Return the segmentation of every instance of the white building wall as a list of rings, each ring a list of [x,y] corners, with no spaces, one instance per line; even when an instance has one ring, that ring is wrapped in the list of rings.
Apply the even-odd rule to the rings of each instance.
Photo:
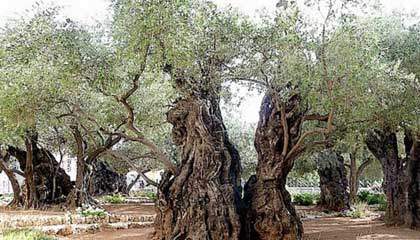
[[[5,194],[12,193],[12,187],[10,182],[7,177],[7,176],[3,171],[0,175],[0,194]]]
[[[0,175],[0,194],[8,194],[13,193],[13,190],[10,182],[5,172],[2,172]],[[16,177],[20,185],[22,185],[24,181],[24,179],[22,176],[18,175],[15,174]]]
[[[67,157],[69,156],[64,156],[62,161],[60,167],[65,170],[65,171],[70,177],[71,181],[75,181],[76,180],[77,168],[77,163],[75,158]],[[59,160],[59,156],[55,156],[57,160],[58,158]]]

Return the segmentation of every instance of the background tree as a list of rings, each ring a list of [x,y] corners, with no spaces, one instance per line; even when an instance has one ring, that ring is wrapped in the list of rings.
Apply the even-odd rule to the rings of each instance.
[[[56,18],[58,8],[50,8],[45,10],[40,7],[34,10],[34,17],[27,19],[19,19],[9,24],[1,33],[0,67],[1,91],[1,103],[2,125],[1,137],[3,144],[9,145],[9,153],[19,160],[20,166],[25,174],[27,192],[26,207],[37,207],[40,200],[42,203],[54,201],[67,193],[72,187],[69,178],[62,169],[58,172],[61,193],[56,195],[56,190],[52,190],[54,184],[51,180],[56,173],[58,163],[54,158],[52,153],[39,145],[39,139],[47,132],[51,131],[56,124],[55,117],[52,111],[65,97],[73,94],[72,89],[68,87],[78,73],[80,66],[78,60],[79,54],[72,45],[85,41],[82,32],[70,21],[59,22]],[[45,192],[48,196],[41,196]]]

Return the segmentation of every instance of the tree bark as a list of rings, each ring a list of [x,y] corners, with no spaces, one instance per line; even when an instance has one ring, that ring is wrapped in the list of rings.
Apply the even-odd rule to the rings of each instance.
[[[346,174],[344,163],[344,158],[338,153],[331,149],[326,149],[320,153],[317,157],[317,169],[320,179],[320,191],[321,189],[320,200],[318,206],[324,209],[332,211],[341,211],[346,210],[350,208],[349,199],[349,194],[347,191],[348,184]]]
[[[75,140],[76,144],[76,154],[77,164],[76,181],[74,189],[70,193],[67,199],[66,205],[71,209],[85,205],[97,205],[97,201],[93,199],[92,195],[89,188],[92,184],[92,179],[94,172],[94,165],[100,155],[104,153],[110,149],[121,140],[121,137],[119,136],[114,137],[113,134],[110,134],[103,144],[99,146],[92,149],[88,149],[87,144],[84,140],[78,126],[71,126],[73,136]],[[90,189],[93,190],[93,187]]]
[[[203,240],[207,239],[220,240],[238,240],[241,230],[240,217],[238,211],[241,193],[239,172],[240,168],[240,161],[238,153],[229,140],[219,107],[219,100],[213,97],[191,96],[184,99],[178,100],[173,108],[168,112],[167,119],[173,125],[172,136],[174,143],[181,149],[181,161],[178,169],[175,173],[165,172],[158,187],[158,200],[156,204],[157,217],[155,222],[156,238],[161,240],[186,239]]]
[[[398,146],[396,134],[386,129],[382,130],[374,129],[376,130],[369,131],[365,141],[368,148],[376,158],[380,161],[384,175],[383,187],[387,200],[386,217],[386,221],[388,225],[404,224],[404,218],[406,211],[406,188],[405,184],[406,178],[404,166],[404,160],[398,156]]]
[[[89,183],[89,191],[90,195],[94,196],[98,196],[115,193],[127,193],[126,175],[117,173],[107,162],[103,161],[95,161],[93,164],[93,173]]]
[[[0,174],[2,170],[3,171],[4,171],[8,178],[12,186],[13,192],[13,199],[8,205],[8,206],[13,208],[20,207],[23,205],[23,200],[21,194],[21,189],[19,184],[13,171],[8,167],[6,162],[7,162],[11,155],[8,154],[0,159]]]
[[[415,229],[420,228],[420,133],[416,137],[406,134],[406,138],[411,138],[411,140],[405,141],[406,145],[411,145],[410,155],[409,159],[407,163],[407,194],[408,196],[407,201],[406,224],[410,227]]]
[[[351,204],[355,204],[357,201],[357,194],[359,186],[359,182],[357,174],[357,163],[356,158],[354,153],[350,153],[350,170],[349,183],[350,187],[349,192],[350,202]]]
[[[63,202],[74,186],[70,179],[70,178],[64,170],[58,166],[58,163],[53,155],[49,150],[39,147],[37,143],[39,138],[35,135],[30,137],[25,145],[27,149],[31,149],[33,172],[35,187],[40,203],[47,204]],[[18,160],[21,170],[25,172],[28,153],[29,152],[13,146],[8,146],[7,152]],[[56,176],[57,183],[54,190],[53,178],[55,174]],[[54,192],[54,198],[53,199],[53,191]]]
[[[25,179],[26,192],[25,207],[28,208],[38,208],[39,206],[39,193],[37,193],[34,175],[33,153],[33,144],[32,142],[33,136],[26,136],[25,139],[26,154],[25,171],[24,169]]]
[[[141,176],[139,173],[133,181],[131,181],[131,183],[127,186],[126,190],[126,194],[129,194],[131,190],[134,186],[139,180]]]
[[[243,230],[241,239],[254,240],[263,240],[280,239],[291,240],[302,239],[303,235],[303,229],[299,218],[291,202],[291,198],[285,187],[287,175],[291,170],[295,160],[304,149],[299,144],[301,137],[301,126],[304,116],[304,112],[300,106],[301,99],[299,95],[294,95],[288,99],[285,103],[280,100],[277,93],[269,91],[264,97],[260,110],[260,117],[255,136],[255,146],[257,151],[258,157],[257,173],[250,178],[245,186],[243,217]]]
[[[357,195],[359,187],[360,179],[360,177],[363,173],[366,168],[367,167],[372,163],[373,159],[369,157],[362,162],[359,167],[357,167],[357,163],[354,152],[353,154],[352,152],[350,155],[350,162],[351,160],[350,167],[350,175],[349,179],[350,191],[350,200],[351,204],[355,204],[357,201]]]
[[[76,144],[76,179],[74,189],[70,193],[67,199],[66,205],[71,209],[74,209],[80,206],[84,203],[85,199],[86,192],[82,191],[85,189],[83,187],[85,171],[85,159],[84,155],[85,149],[85,145],[83,141],[83,138],[77,126],[72,126],[71,128]]]

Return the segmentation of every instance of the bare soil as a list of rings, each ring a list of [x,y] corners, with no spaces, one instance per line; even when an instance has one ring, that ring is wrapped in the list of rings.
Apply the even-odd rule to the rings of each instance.
[[[362,219],[354,219],[346,217],[336,217],[323,216],[316,218],[311,217],[303,219],[305,235],[305,240],[420,240],[420,232],[406,228],[398,227],[389,227],[385,226],[384,222],[377,217],[366,218]],[[85,234],[71,237],[70,239],[91,240],[89,239],[114,240],[148,240],[152,239],[153,232],[153,228],[149,227],[148,228],[138,229],[106,230],[93,234]],[[120,215],[129,214],[145,214],[149,215],[155,213],[153,205],[123,204],[119,205],[104,205],[103,207],[109,212]],[[56,209],[51,209],[42,211],[36,210],[11,210],[4,208],[0,208],[0,217],[10,215],[59,215],[65,213]],[[308,216],[319,213],[319,210],[313,207],[298,207],[298,211],[303,212]]]
[[[305,233],[304,240],[420,240],[420,231],[417,231],[405,228],[397,227],[386,227],[381,220],[366,218],[368,219],[355,219],[340,217],[332,218],[328,217],[316,218],[318,219],[304,220],[303,222]],[[152,239],[153,233],[153,228],[146,228],[142,229],[129,229],[113,231],[109,230],[94,234],[85,235],[75,239],[84,239],[88,240],[92,239],[111,240],[148,240]]]
[[[384,222],[378,219],[367,218],[363,219],[355,219],[340,217],[330,218],[325,217],[321,218],[308,220],[303,221],[305,236],[305,240],[334,240],[338,239],[345,240],[355,240],[353,239],[362,240],[420,240],[420,231],[417,231],[406,228],[398,227],[389,227],[385,226]]]
[[[81,235],[77,237],[71,239],[82,240],[98,240],[96,239],[105,240],[148,240],[152,239],[154,230],[153,228],[149,227],[150,228],[136,229],[112,230],[107,230],[92,234]]]
[[[112,214],[124,215],[125,214],[137,214],[152,215],[156,213],[155,210],[154,205],[150,204],[140,204],[142,205],[136,204],[112,204],[108,205],[102,205],[103,208],[108,212]]]

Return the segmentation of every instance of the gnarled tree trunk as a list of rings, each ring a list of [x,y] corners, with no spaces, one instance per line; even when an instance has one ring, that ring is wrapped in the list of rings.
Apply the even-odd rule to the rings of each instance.
[[[3,171],[4,171],[8,178],[12,186],[13,192],[13,199],[8,205],[8,206],[13,208],[22,206],[23,204],[23,200],[21,194],[21,189],[19,184],[14,173],[13,172],[7,165],[8,160],[10,156],[7,152],[6,156],[2,157],[0,160],[0,174],[2,170]]]
[[[33,177],[36,194],[41,204],[55,203],[64,201],[66,196],[69,194],[73,187],[73,184],[67,174],[62,168],[58,167],[58,163],[52,153],[46,149],[39,147],[37,143],[37,136],[32,136],[30,140],[27,140],[26,151],[10,145],[7,150],[9,154],[18,160],[21,170],[24,172],[27,166],[28,149],[30,149],[32,159],[31,160],[33,167]],[[56,178],[56,184],[53,183],[54,175]],[[54,191],[54,184],[56,189]]]
[[[241,193],[240,184],[240,161],[238,153],[229,140],[222,118],[219,106],[219,100],[211,97],[191,96],[176,102],[174,107],[168,113],[167,119],[173,126],[172,135],[174,143],[180,147],[181,153],[181,160],[176,174],[165,173],[158,187],[157,215],[155,223],[156,238],[164,240],[183,239],[203,240],[207,239],[220,240],[238,240],[241,229],[240,218],[238,211]]]
[[[107,162],[98,160],[93,163],[93,173],[89,183],[89,191],[90,195],[95,196],[99,196],[108,194],[119,193],[127,193],[126,175],[117,173]]]
[[[410,134],[408,135],[406,134],[405,144],[407,148],[406,151],[410,148],[410,153],[407,164],[407,196],[408,194],[407,203],[406,219],[406,224],[412,228],[420,228],[420,133],[415,137]]]
[[[73,136],[75,140],[77,153],[76,154],[77,164],[76,181],[74,189],[70,193],[67,199],[66,205],[72,209],[86,205],[97,205],[97,202],[93,198],[89,186],[91,185],[94,168],[94,164],[95,164],[99,156],[112,148],[116,144],[121,140],[121,137],[119,136],[114,137],[113,134],[110,134],[103,144],[92,149],[88,149],[87,143],[83,139],[83,137],[77,125],[71,126]],[[91,190],[94,190],[93,186]]]
[[[25,179],[26,192],[25,207],[28,208],[38,208],[39,206],[39,195],[42,193],[36,191],[36,185],[34,175],[33,152],[34,154],[33,147],[32,136],[26,136],[25,138],[26,154],[25,171],[24,169]]]
[[[376,129],[369,132],[365,140],[368,148],[376,158],[380,161],[384,175],[383,188],[387,198],[386,219],[387,224],[404,224],[404,218],[406,211],[406,188],[405,184],[406,178],[404,163],[404,160],[398,156],[398,146],[396,134],[388,130],[380,130]]]
[[[304,111],[300,107],[300,95],[294,95],[288,99],[285,103],[280,100],[277,93],[269,91],[264,97],[260,111],[260,117],[255,136],[255,145],[258,155],[257,173],[249,179],[245,186],[243,217],[242,219],[244,228],[241,239],[254,240],[265,240],[280,239],[291,240],[302,239],[303,231],[301,222],[291,202],[291,198],[285,187],[287,175],[291,171],[296,157],[305,149],[297,144],[300,137],[300,130],[304,115]]]
[[[349,194],[347,190],[348,185],[344,163],[344,158],[340,154],[336,152],[331,149],[327,149],[318,154],[317,159],[317,168],[318,174],[320,178],[320,191],[321,189],[320,200],[318,206],[324,209],[334,211],[339,211],[346,210],[350,208],[349,201]]]

